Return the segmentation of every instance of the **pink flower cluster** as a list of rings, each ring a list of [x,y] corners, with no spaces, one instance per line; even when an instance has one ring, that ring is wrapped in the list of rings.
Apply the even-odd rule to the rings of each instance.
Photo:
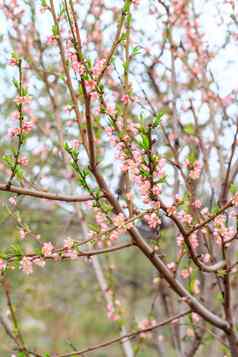
[[[106,63],[106,61],[103,57],[103,59],[98,59],[96,60],[92,70],[92,72],[95,77],[99,76],[104,67]]]
[[[145,319],[141,321],[138,324],[138,328],[141,330],[143,330],[155,327],[156,325],[156,320],[153,320]],[[143,339],[145,337],[149,337],[151,336],[147,333],[142,333],[144,332],[140,333],[140,335]]]
[[[57,40],[55,36],[51,35],[49,35],[46,40],[47,45],[51,46],[52,45],[56,45],[57,44]]]
[[[0,258],[0,272],[4,270],[6,266],[6,264],[3,259]]]
[[[9,203],[13,206],[16,206],[17,202],[16,200],[16,196],[13,196],[8,199]]]
[[[194,180],[196,180],[200,177],[201,171],[201,169],[202,167],[200,162],[196,161],[194,165],[194,166],[193,170],[190,171],[189,176],[191,178]]]
[[[189,177],[193,180],[197,180],[200,176],[202,167],[201,162],[200,163],[197,159],[192,165],[188,160],[185,160],[185,166],[190,170],[189,175]]]
[[[15,103],[19,105],[20,104],[28,104],[32,101],[32,97],[30,96],[17,96],[14,101],[15,101]]]
[[[191,224],[193,219],[191,215],[187,213],[183,210],[180,210],[177,214],[177,216],[182,223],[185,223],[190,225]]]
[[[189,268],[181,270],[180,274],[183,279],[187,279],[190,275],[191,276],[193,270],[192,267],[189,267]]]
[[[69,259],[73,260],[77,259],[78,255],[77,251],[74,248],[73,250],[74,242],[70,237],[69,237],[64,240],[64,252],[63,257],[69,258]]]
[[[107,315],[108,319],[113,320],[111,321],[116,321],[120,319],[120,315],[116,312],[114,307],[112,303],[111,303],[107,305]],[[118,307],[120,307],[120,303],[119,300],[116,300],[115,303]]]
[[[109,241],[113,241],[118,239],[122,234],[126,232],[126,230],[131,228],[132,227],[132,223],[128,222],[126,222],[126,218],[121,212],[117,215],[113,215],[111,218],[111,222],[109,221],[107,216],[98,209],[96,209],[96,222],[99,226],[100,230],[100,235],[105,237],[109,235]]]
[[[154,212],[150,214],[146,214],[144,217],[145,220],[148,224],[150,228],[154,229],[159,225],[161,224],[161,221],[157,214]]]
[[[216,217],[214,221],[214,226],[213,235],[218,245],[219,243],[219,246],[222,242],[223,239],[224,241],[225,242],[229,242],[235,235],[235,229],[232,227],[227,227],[226,224],[226,219],[225,215],[220,215]]]
[[[22,125],[22,128],[18,127],[19,128],[11,128],[8,130],[8,134],[11,138],[21,134],[26,134],[31,132],[33,128],[33,122],[31,121],[24,121]]]
[[[233,204],[236,206],[234,207],[238,207],[238,193],[234,196],[233,200]]]
[[[29,257],[23,257],[20,263],[20,269],[25,273],[28,275],[32,273],[33,273],[33,266],[32,259]]]
[[[18,159],[18,164],[23,166],[27,166],[29,161],[27,157],[25,156],[23,156]]]
[[[52,243],[50,242],[45,242],[47,243],[43,243],[42,250],[42,254],[46,257],[52,257],[54,253],[53,254],[54,248],[54,247]]]
[[[44,267],[45,265],[45,260],[39,257],[30,257],[24,256],[21,261],[20,264],[20,269],[25,273],[28,275],[33,273],[33,264],[38,265],[36,266]]]

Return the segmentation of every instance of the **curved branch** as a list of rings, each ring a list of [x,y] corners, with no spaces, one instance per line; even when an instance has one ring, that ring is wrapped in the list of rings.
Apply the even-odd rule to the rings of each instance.
[[[134,332],[130,333],[124,335],[94,346],[80,351],[75,351],[71,353],[62,354],[57,357],[68,357],[77,355],[81,355],[84,353],[91,352],[101,348],[107,347],[115,343],[120,342],[126,339],[131,339],[137,337],[138,335],[150,332],[157,328],[164,326],[170,323],[174,320],[176,320],[185,316],[190,313],[192,313],[190,309],[175,315],[155,325],[148,328],[138,330]]]
[[[78,196],[60,195],[43,191],[30,190],[30,189],[14,186],[11,185],[10,187],[6,184],[1,184],[0,182],[0,191],[11,192],[20,195],[30,196],[42,199],[53,200],[57,201],[70,202],[84,202],[92,200],[92,196]]]

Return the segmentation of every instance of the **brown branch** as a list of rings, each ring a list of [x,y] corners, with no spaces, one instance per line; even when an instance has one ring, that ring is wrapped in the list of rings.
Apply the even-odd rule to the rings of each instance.
[[[101,72],[98,77],[97,80],[97,84],[99,84],[105,72],[109,66],[111,62],[111,60],[116,50],[118,45],[120,44],[121,40],[120,38],[123,26],[127,13],[124,11],[122,11],[122,14],[120,20],[114,40],[111,48]]]
[[[118,245],[111,247],[102,249],[86,251],[79,251],[77,255],[77,257],[87,257],[89,258],[93,256],[105,254],[117,251],[134,246],[134,244],[132,243],[128,243],[124,244]],[[55,262],[55,256],[45,256],[42,254],[36,255],[38,254],[27,254],[23,257],[27,257],[32,259],[32,261],[39,258],[43,258],[46,260],[54,260]],[[72,259],[69,257],[64,255],[64,253],[68,254],[68,250],[64,248],[59,248],[61,249],[56,249],[52,252],[55,253],[61,254],[62,261],[63,260]],[[15,259],[19,259],[19,255],[13,255],[7,258],[8,263],[12,263]]]
[[[210,216],[210,217],[198,224],[193,227],[187,234],[190,235],[197,230],[202,228],[206,225],[212,221],[218,216],[221,214],[227,209],[233,206],[233,199],[232,199],[229,201],[220,209],[214,214]]]
[[[203,263],[197,256],[190,242],[189,237],[191,233],[186,231],[183,226],[180,222],[179,220],[174,214],[168,215],[167,211],[167,207],[161,202],[161,208],[166,214],[176,225],[182,235],[184,239],[184,241],[188,249],[190,256],[195,264],[196,265],[197,265],[199,269],[205,272],[216,272],[224,267],[226,264],[225,260],[220,261],[214,264],[209,266]]]
[[[21,351],[25,353],[26,357],[29,357],[30,355],[25,345],[23,337],[21,333],[17,319],[15,312],[15,310],[11,300],[9,288],[8,283],[6,280],[2,279],[1,282],[6,298],[8,307],[10,312],[12,322],[14,327],[15,333],[15,338],[14,340],[18,347],[19,351]]]
[[[92,196],[76,196],[60,195],[43,191],[30,190],[30,189],[14,186],[11,185],[9,188],[7,184],[1,184],[0,182],[0,191],[10,192],[15,193],[19,195],[29,196],[38,198],[43,199],[59,201],[68,202],[84,202],[92,200]]]
[[[121,342],[126,339],[131,339],[136,337],[141,334],[146,333],[153,331],[153,330],[166,325],[170,323],[174,320],[176,320],[185,316],[190,313],[192,313],[190,309],[175,315],[151,327],[143,329],[138,330],[134,332],[126,334],[120,337],[107,341],[80,351],[75,351],[71,353],[69,353],[58,355],[58,357],[68,357],[76,355],[80,355],[84,353],[91,352],[97,350],[101,348],[107,347],[115,343]]]
[[[230,180],[229,181],[231,170],[231,168],[232,162],[236,148],[237,144],[236,145],[238,134],[238,123],[237,121],[237,126],[233,141],[232,145],[231,146],[231,150],[228,165],[225,179],[222,185],[222,191],[220,201],[223,206],[226,203]]]

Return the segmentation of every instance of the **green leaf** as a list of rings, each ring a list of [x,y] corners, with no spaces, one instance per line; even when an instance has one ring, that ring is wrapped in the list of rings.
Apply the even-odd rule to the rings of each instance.
[[[193,150],[188,154],[188,158],[187,156],[189,162],[192,164],[194,164],[194,163],[197,159],[197,152],[194,150]]]
[[[17,355],[17,357],[26,357],[26,354],[23,352],[18,352]]]
[[[147,135],[142,133],[137,141],[138,144],[142,149],[147,150],[149,149],[150,145],[149,139]]]
[[[14,158],[10,155],[4,155],[2,158],[2,160],[6,163],[8,167],[13,168],[14,166]]]
[[[128,35],[126,32],[122,34],[120,38],[120,42],[121,42],[125,41]]]
[[[220,209],[220,207],[216,204],[212,207],[211,212],[212,214],[216,214]]]
[[[52,32],[53,36],[58,37],[59,35],[59,29],[58,25],[53,25],[52,28]]]
[[[129,62],[127,61],[123,63],[123,67],[125,72],[127,72],[129,67]]]
[[[23,256],[24,254],[24,253],[19,243],[14,243],[16,244],[11,244],[7,251],[7,254],[12,255]]]
[[[68,143],[66,141],[64,144],[64,148],[66,151],[70,153],[70,147]]]
[[[22,180],[24,177],[24,170],[20,167],[22,166],[17,165],[15,169],[15,173],[17,178],[20,180]]]
[[[46,7],[47,5],[47,1],[45,0],[41,0],[41,5],[42,7]]]
[[[25,87],[21,88],[21,96],[23,97],[28,95],[28,91],[27,88],[23,88]]]
[[[19,81],[15,79],[12,80],[12,81],[17,90],[19,91]]]
[[[238,191],[238,185],[234,183],[232,183],[229,188],[229,190],[232,194],[236,194]]]
[[[217,276],[222,278],[226,275],[226,271],[224,269],[220,269],[219,271],[218,269]]]
[[[72,160],[70,164],[73,169],[77,172],[78,172],[78,165],[73,161]]]
[[[193,124],[191,123],[188,124],[184,126],[184,131],[186,134],[193,135],[195,134],[195,128]]]
[[[123,8],[123,13],[125,13],[125,14],[129,11],[130,7],[131,0],[130,2],[130,0],[126,0],[125,4]]]
[[[99,233],[100,231],[100,229],[98,225],[96,224],[89,223],[88,225],[89,229],[93,231],[94,232]]]
[[[160,126],[160,125],[162,118],[165,114],[165,113],[164,111],[160,111],[160,112],[156,114],[157,115],[153,118],[153,122],[152,124],[154,128]]]
[[[140,47],[137,46],[133,48],[131,56],[132,55],[133,57],[141,53],[140,51]]]
[[[71,155],[74,161],[77,161],[79,153],[76,149],[71,149]]]
[[[140,174],[144,177],[149,177],[150,175],[151,174],[147,171],[143,169],[140,169]]]

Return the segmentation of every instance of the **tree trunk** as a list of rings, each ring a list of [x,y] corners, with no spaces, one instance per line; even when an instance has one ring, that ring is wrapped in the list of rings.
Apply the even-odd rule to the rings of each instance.
[[[231,355],[233,357],[238,357],[238,342],[237,337],[233,331],[228,335],[227,334],[227,338],[229,343]]]

